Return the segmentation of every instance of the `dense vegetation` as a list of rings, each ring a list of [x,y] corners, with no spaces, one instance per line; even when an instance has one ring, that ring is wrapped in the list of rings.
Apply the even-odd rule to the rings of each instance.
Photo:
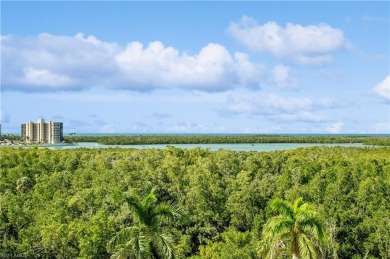
[[[4,134],[0,135],[0,141],[3,140],[7,139],[8,140],[21,140],[21,136],[20,135],[10,134]]]
[[[390,146],[390,136],[323,136],[294,136],[272,135],[240,135],[234,136],[189,135],[170,136],[172,135],[156,136],[143,135],[135,136],[75,136],[73,135],[64,137],[65,141],[70,142],[97,142],[101,144],[112,145],[135,145],[158,144],[209,144],[232,143],[363,143],[369,145],[375,145]]]
[[[165,149],[85,149],[65,150],[1,148],[0,156],[0,255],[22,255],[28,258],[107,258],[112,255],[109,244],[124,229],[131,227],[142,227],[146,222],[137,217],[125,197],[131,197],[132,193],[141,194],[147,184],[155,187],[153,202],[178,205],[188,217],[184,220],[161,226],[161,231],[168,231],[174,241],[178,258],[258,258],[261,253],[261,244],[267,240],[272,218],[277,217],[274,203],[280,199],[289,203],[301,197],[304,201],[313,205],[325,227],[325,239],[321,246],[324,258],[390,258],[390,147],[368,148],[317,147],[273,152],[244,152],[221,150],[214,152],[197,148],[186,150],[170,147]],[[286,248],[280,252],[283,258],[291,257],[289,244],[285,242]]]

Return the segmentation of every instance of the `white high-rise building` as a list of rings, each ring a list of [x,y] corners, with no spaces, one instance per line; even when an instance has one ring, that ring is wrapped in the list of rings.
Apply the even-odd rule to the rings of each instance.
[[[21,133],[23,141],[30,143],[51,143],[49,144],[61,143],[63,139],[63,122],[53,122],[51,121],[45,122],[44,119],[38,119],[37,123],[30,122],[32,121],[22,124],[21,125]]]

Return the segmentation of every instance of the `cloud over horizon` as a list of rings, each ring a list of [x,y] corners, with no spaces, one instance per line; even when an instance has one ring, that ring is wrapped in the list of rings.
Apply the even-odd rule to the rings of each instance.
[[[305,122],[312,123],[325,122],[328,120],[314,113],[321,110],[338,108],[342,106],[340,102],[336,99],[324,98],[317,100],[307,97],[286,97],[271,93],[265,94],[259,94],[248,96],[229,96],[229,103],[224,112],[228,114],[235,115],[243,114],[257,116],[265,116],[274,121],[295,122]]]
[[[390,101],[390,75],[389,75],[382,81],[376,85],[373,89],[374,93],[378,95],[380,97],[388,101]]]
[[[232,22],[227,29],[227,32],[240,43],[250,50],[260,52],[270,52],[275,58],[291,61],[300,64],[313,65],[323,65],[331,62],[333,58],[332,53],[345,47],[347,43],[342,30],[331,26],[325,23],[321,23],[317,25],[310,25],[304,26],[299,24],[287,23],[285,27],[280,26],[277,22],[267,22],[263,24],[258,24],[257,20],[251,17],[244,15],[239,22]]]
[[[230,53],[222,44],[210,43],[202,48],[197,54],[191,55],[174,48],[165,46],[159,41],[152,42],[145,46],[141,42],[133,41],[123,47],[115,43],[99,41],[94,35],[86,37],[81,32],[74,36],[65,36],[43,33],[33,37],[1,36],[2,72],[2,84],[4,90],[11,90],[32,92],[53,91],[82,90],[94,87],[100,87],[138,91],[150,91],[155,89],[176,88],[192,89],[209,92],[223,91],[239,87],[259,87],[264,68],[263,64],[251,62],[248,55],[244,53]]]

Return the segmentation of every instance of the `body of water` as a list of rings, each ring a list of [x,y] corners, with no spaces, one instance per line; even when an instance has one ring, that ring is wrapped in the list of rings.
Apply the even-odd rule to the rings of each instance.
[[[78,133],[74,136],[256,136],[260,135],[265,136],[303,136],[308,137],[313,136],[330,136],[334,137],[341,136],[353,136],[382,137],[386,137],[390,136],[390,134],[358,134],[354,133],[348,134],[349,133],[344,134],[340,134],[320,133],[316,134],[302,133],[288,133],[282,134],[274,133],[276,134],[270,133]],[[64,136],[69,136],[69,134],[64,133]]]
[[[251,144],[247,143],[231,144],[172,144],[168,145],[164,144],[140,145],[105,145],[93,142],[83,142],[72,145],[43,145],[38,148],[46,148],[58,150],[59,149],[65,149],[88,148],[130,148],[141,149],[152,148],[163,149],[169,146],[185,149],[189,149],[198,147],[204,149],[209,149],[215,151],[221,149],[231,150],[238,151],[268,151],[283,150],[319,146],[325,146],[330,147],[334,146],[355,147],[361,147],[365,146],[361,143],[343,144],[319,144],[297,143],[259,143]]]

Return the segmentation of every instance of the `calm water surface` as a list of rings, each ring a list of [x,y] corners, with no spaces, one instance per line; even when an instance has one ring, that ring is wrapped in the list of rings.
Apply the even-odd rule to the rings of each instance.
[[[169,146],[185,149],[189,149],[197,147],[204,149],[209,149],[215,151],[221,149],[231,150],[238,151],[268,151],[283,150],[299,148],[307,147],[320,146],[326,146],[330,147],[333,146],[356,147],[361,147],[365,146],[361,143],[345,144],[317,144],[295,143],[267,143],[245,144],[239,143],[241,144],[170,144]],[[165,149],[168,145],[164,144],[142,145],[103,145],[98,143],[92,142],[83,142],[73,145],[45,145],[38,148],[61,149],[91,148],[114,148],[118,147],[123,148],[133,148],[140,149],[150,148]]]

